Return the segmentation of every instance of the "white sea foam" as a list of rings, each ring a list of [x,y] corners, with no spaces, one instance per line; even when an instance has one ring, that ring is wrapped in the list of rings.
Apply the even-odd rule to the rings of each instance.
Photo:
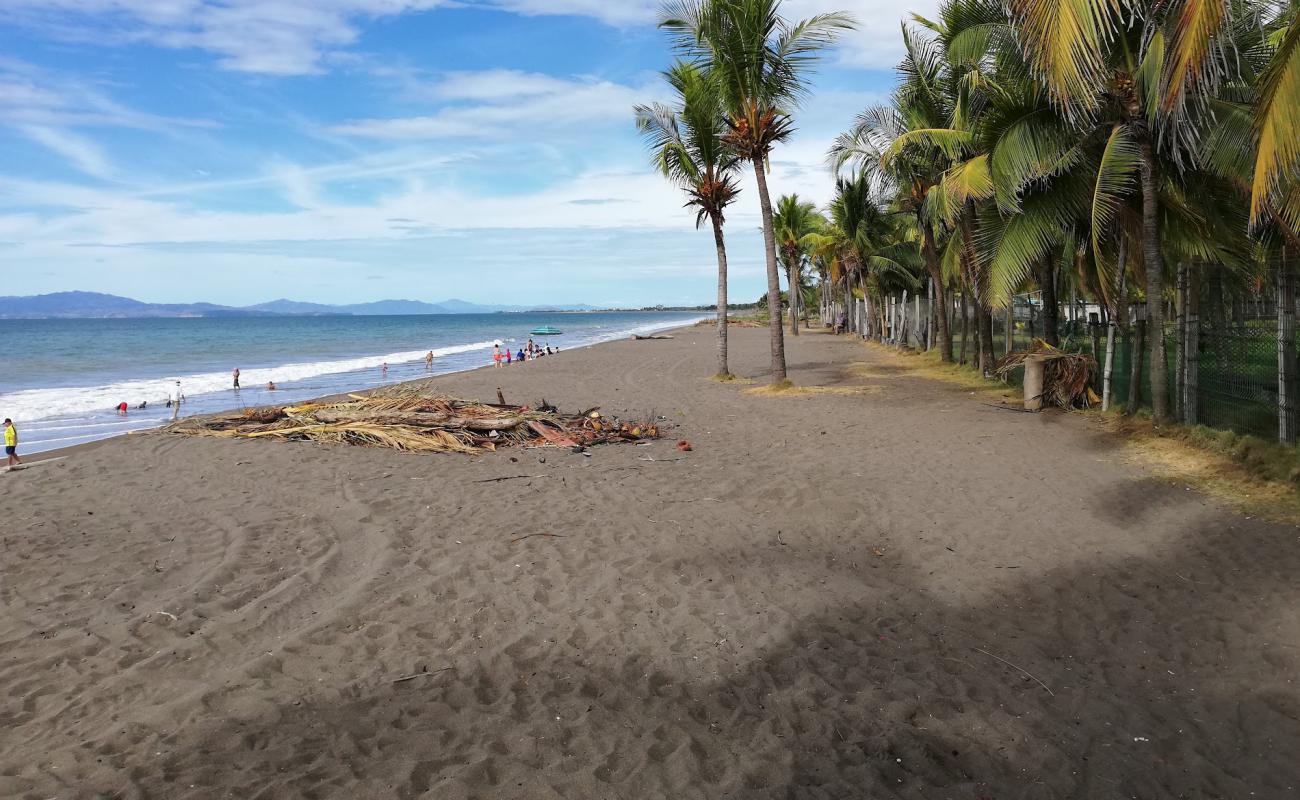
[[[133,408],[142,401],[161,406],[178,379],[181,383],[181,390],[188,398],[229,389],[232,383],[232,373],[223,371],[168,376],[141,380],[128,380],[105,385],[24,390],[0,395],[0,411],[4,416],[27,421],[35,421],[56,417],[65,419],[74,415],[106,411],[125,401]],[[290,363],[274,367],[241,370],[241,384],[253,389],[271,382],[286,384],[321,376],[377,368],[386,363],[393,365],[425,359],[427,349],[323,362]],[[433,349],[435,358],[492,348],[492,340]]]
[[[427,349],[330,361],[291,363],[269,368],[241,369],[241,382],[245,388],[243,399],[231,393],[231,373],[223,371],[127,380],[99,386],[33,389],[0,394],[0,416],[11,416],[22,425],[24,445],[28,453],[100,439],[164,424],[171,416],[163,407],[168,393],[179,379],[190,403],[185,413],[203,413],[237,406],[244,402],[273,402],[263,388],[269,380],[285,391],[277,393],[286,401],[413,377],[411,365],[423,361]],[[691,325],[705,316],[661,321],[631,327],[595,325],[573,336],[551,341],[567,351],[638,334]],[[483,357],[480,365],[487,365],[494,339],[433,349],[436,359],[480,351]],[[435,372],[457,371],[477,365],[469,356],[435,362]],[[122,401],[132,406],[129,418],[117,416],[112,409]],[[499,337],[515,349],[528,337]],[[384,362],[395,368],[390,376],[376,373]],[[545,347],[550,337],[537,336],[534,342]],[[140,401],[149,401],[148,411],[135,410]]]

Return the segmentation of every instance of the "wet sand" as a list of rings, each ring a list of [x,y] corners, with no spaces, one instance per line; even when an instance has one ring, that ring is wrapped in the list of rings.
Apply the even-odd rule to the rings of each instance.
[[[713,332],[696,327],[665,341],[617,342],[509,367],[442,377],[434,383],[459,396],[529,402],[669,418],[667,439],[648,446],[605,446],[582,456],[561,450],[505,450],[482,458],[273,442],[135,435],[80,449],[58,463],[0,476],[0,796],[28,798],[1286,798],[1300,794],[1300,536],[1295,528],[1247,518],[1141,472],[1077,416],[1007,414],[952,387],[899,375],[851,340],[816,334],[787,339],[792,379],[846,392],[765,398],[712,380]],[[732,330],[733,368],[762,382],[767,361],[765,330]]]

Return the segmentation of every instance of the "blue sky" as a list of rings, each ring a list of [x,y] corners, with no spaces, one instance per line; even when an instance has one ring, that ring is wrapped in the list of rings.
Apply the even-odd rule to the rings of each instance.
[[[156,302],[254,303],[280,297],[319,302],[349,302],[401,297],[511,303],[584,302],[601,305],[712,302],[715,270],[711,233],[696,230],[679,193],[654,174],[632,124],[631,105],[668,98],[658,73],[672,59],[665,36],[655,28],[656,0],[4,0],[0,47],[0,294],[30,294],[73,289],[104,291]],[[786,0],[787,17],[845,9],[861,24],[822,64],[794,140],[774,153],[771,190],[826,202],[833,182],[822,164],[827,145],[858,111],[888,95],[899,50],[898,22],[911,10],[929,13],[935,0]],[[733,299],[753,300],[763,289],[757,201],[750,177],[728,222]]]

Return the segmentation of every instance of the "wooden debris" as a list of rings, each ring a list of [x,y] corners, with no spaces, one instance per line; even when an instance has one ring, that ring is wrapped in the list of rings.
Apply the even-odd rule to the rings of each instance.
[[[1032,345],[1027,350],[1010,353],[999,361],[993,372],[1003,379],[1032,356],[1045,360],[1043,378],[1042,399],[1062,408],[1087,407],[1097,404],[1101,401],[1091,389],[1098,367],[1095,357],[1086,353],[1074,353],[1063,351],[1039,339],[1034,339]]]
[[[426,670],[408,675],[402,676],[392,680],[392,684],[402,683],[413,680],[417,678],[435,675],[454,669],[454,667],[449,666],[437,670],[431,671]]]
[[[511,539],[512,544],[526,539],[538,536],[550,538],[564,538],[563,535],[550,533],[534,533],[516,537]]]
[[[557,446],[580,449],[596,444],[658,438],[657,424],[630,422],[603,416],[595,408],[578,415],[503,404],[490,405],[434,393],[427,387],[395,387],[363,395],[352,394],[347,401],[308,403],[189,418],[160,429],[164,432],[234,438],[269,438],[389,447],[412,452],[471,452],[492,451],[501,446]]]

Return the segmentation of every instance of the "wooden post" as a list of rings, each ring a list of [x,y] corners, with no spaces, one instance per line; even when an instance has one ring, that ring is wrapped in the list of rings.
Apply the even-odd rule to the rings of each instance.
[[[1141,401],[1141,391],[1143,364],[1145,356],[1146,332],[1145,306],[1139,304],[1136,309],[1136,319],[1133,324],[1133,333],[1131,337],[1130,358],[1130,378],[1129,395],[1125,411],[1126,416],[1135,414]]]
[[[925,349],[927,352],[932,349],[933,335],[935,327],[935,316],[938,311],[935,305],[935,286],[933,280],[928,282],[928,302],[929,312],[926,316],[925,345]]]
[[[1100,320],[1098,312],[1088,312],[1088,322],[1091,341],[1091,348],[1094,361],[1098,363],[1101,355],[1100,348]],[[1102,387],[1098,385],[1101,380],[1101,375],[1097,374],[1094,378],[1094,389],[1099,391]]]
[[[1185,312],[1185,360],[1183,382],[1184,394],[1183,404],[1184,422],[1189,425],[1198,425],[1199,409],[1199,357],[1200,329],[1199,316],[1201,281],[1201,264],[1199,257],[1194,259],[1189,271]]]
[[[1013,343],[1013,335],[1014,315],[1013,311],[1014,301],[1014,296],[1009,301],[1006,309],[1005,318],[1005,329],[1004,334],[1005,342],[1004,355],[1008,354],[1012,351]]]
[[[960,293],[961,344],[959,360],[959,364],[964,365],[967,363],[967,351],[969,332],[969,319],[967,289],[963,286]]]
[[[1175,346],[1174,413],[1176,421],[1185,421],[1184,401],[1186,396],[1185,371],[1187,354],[1186,333],[1187,264],[1181,261],[1177,266],[1176,289],[1174,311],[1176,337]]]
[[[1023,408],[1028,411],[1041,411],[1045,365],[1045,358],[1040,355],[1034,355],[1026,358],[1024,362],[1023,389]]]
[[[902,293],[900,305],[901,317],[899,324],[899,333],[896,343],[899,347],[907,347],[907,326],[908,322],[907,307],[907,292],[905,289]]]
[[[918,349],[924,344],[919,340],[922,338],[921,317],[921,300],[920,291],[913,295],[914,307],[915,307],[913,324],[916,334]]]
[[[1296,415],[1294,406],[1296,401],[1295,328],[1295,295],[1285,247],[1276,274],[1276,298],[1278,331],[1277,342],[1278,384],[1278,440],[1283,443],[1294,443],[1296,439]]]
[[[1111,404],[1111,383],[1114,360],[1117,321],[1113,316],[1107,328],[1107,336],[1104,368],[1103,369],[1102,406],[1102,411],[1108,411]]]

